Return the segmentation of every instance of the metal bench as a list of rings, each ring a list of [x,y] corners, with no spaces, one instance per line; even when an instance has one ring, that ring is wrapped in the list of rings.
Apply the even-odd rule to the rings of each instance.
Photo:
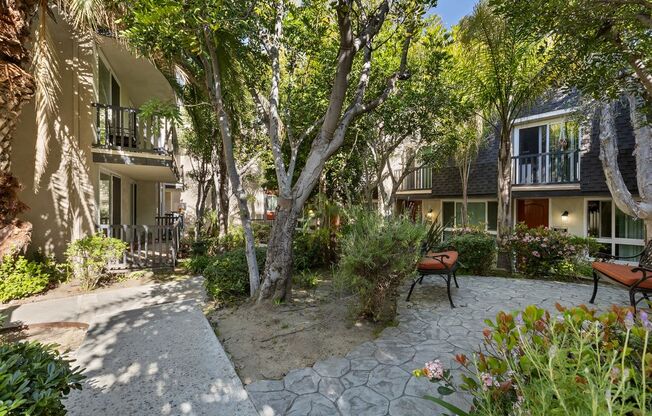
[[[650,300],[649,295],[652,291],[652,237],[646,245],[642,252],[633,256],[615,256],[601,253],[596,256],[597,261],[592,263],[594,284],[593,292],[590,303],[594,303],[598,288],[598,283],[602,275],[628,288],[631,306],[635,309],[638,303],[643,299]],[[634,259],[640,257],[638,267],[621,264],[610,263],[611,260]],[[636,299],[637,292],[642,295],[640,298]]]
[[[458,251],[448,251],[435,253],[431,252],[427,253],[420,261],[417,267],[417,271],[420,275],[413,281],[406,300],[408,302],[417,283],[422,284],[424,277],[431,275],[439,275],[444,279],[447,285],[447,293],[451,308],[456,308],[452,300],[450,288],[451,284],[451,280],[454,281],[456,287],[460,288],[456,279],[456,271],[459,267],[458,256]]]

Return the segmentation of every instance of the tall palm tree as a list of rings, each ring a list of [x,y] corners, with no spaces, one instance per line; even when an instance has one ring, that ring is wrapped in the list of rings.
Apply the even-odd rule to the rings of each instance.
[[[5,254],[13,254],[24,250],[31,240],[32,224],[15,217],[27,208],[18,200],[17,191],[20,186],[17,180],[11,173],[11,144],[22,109],[35,95],[38,83],[32,71],[33,67],[32,56],[47,60],[54,55],[46,53],[34,54],[34,48],[47,48],[49,44],[45,41],[46,23],[49,18],[55,18],[50,6],[55,0],[0,0],[0,194],[4,198],[0,198],[0,263]],[[56,3],[59,11],[71,21],[76,28],[93,29],[103,16],[101,0],[64,0]],[[38,21],[40,25],[36,41],[32,42],[33,25]],[[40,76],[48,76],[41,71]]]
[[[38,20],[41,24],[43,29],[48,17],[55,17],[49,5],[56,2],[49,0],[0,0],[0,173],[8,173],[10,169],[11,143],[16,129],[17,121],[24,105],[34,97],[36,86],[34,76],[30,71],[32,64],[32,48],[36,43],[30,42],[33,31],[33,24]],[[102,21],[104,15],[101,0],[65,0],[60,3],[60,11],[69,18],[77,28],[94,28],[97,23]],[[44,29],[39,31],[39,36],[44,36]],[[39,19],[35,18],[40,15]]]

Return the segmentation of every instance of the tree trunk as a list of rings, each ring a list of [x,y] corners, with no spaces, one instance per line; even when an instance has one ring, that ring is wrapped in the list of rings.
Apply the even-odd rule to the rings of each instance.
[[[652,237],[652,128],[645,122],[644,117],[638,110],[638,101],[630,96],[630,117],[634,131],[636,146],[635,150],[637,174],[637,183],[641,201],[636,201],[627,187],[620,171],[618,163],[617,132],[615,122],[615,103],[607,103],[602,106],[600,117],[600,156],[607,185],[617,207],[626,214],[636,218],[642,219],[645,223],[648,239]]]
[[[507,270],[511,270],[511,257],[507,248],[507,237],[511,233],[512,225],[511,219],[512,215],[511,208],[511,184],[512,178],[511,165],[511,130],[507,128],[503,122],[500,129],[500,140],[498,164],[498,186],[497,203],[498,207],[497,218],[497,237],[499,248],[497,267]]]
[[[221,234],[227,234],[229,227],[230,206],[229,189],[229,184],[226,163],[223,157],[219,162],[219,168],[218,172],[219,176],[219,186],[218,190],[219,204],[219,210],[221,230]]]
[[[293,265],[293,254],[292,250],[293,240],[300,210],[296,200],[279,199],[279,205],[277,211],[275,220],[268,245],[264,274],[265,278],[260,288],[259,301],[270,299],[277,301],[289,301],[291,294],[291,277]]]
[[[0,32],[2,39],[0,43],[0,172],[10,172],[11,144],[16,129],[17,121],[25,104],[33,98],[35,91],[35,85],[33,77],[28,71],[31,59],[27,46],[29,42],[31,24],[35,15],[38,1],[32,0],[4,0],[0,14]]]

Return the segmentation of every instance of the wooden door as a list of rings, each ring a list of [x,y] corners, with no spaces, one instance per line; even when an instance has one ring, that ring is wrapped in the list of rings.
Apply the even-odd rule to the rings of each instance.
[[[519,199],[517,202],[517,222],[526,224],[530,228],[536,228],[541,226],[548,227],[549,225],[549,199]]]

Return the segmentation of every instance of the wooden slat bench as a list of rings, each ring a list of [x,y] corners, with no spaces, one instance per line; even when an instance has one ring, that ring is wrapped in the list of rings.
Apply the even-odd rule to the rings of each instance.
[[[458,289],[459,287],[456,278],[456,271],[459,266],[458,259],[458,251],[448,251],[435,253],[431,252],[427,253],[420,261],[417,267],[417,271],[420,275],[413,281],[406,300],[408,302],[417,283],[421,284],[425,276],[434,275],[439,275],[446,281],[447,287],[447,295],[452,309],[455,306],[452,300],[450,288],[452,279]]]
[[[590,303],[594,303],[598,287],[598,282],[601,277],[606,277],[628,288],[630,301],[631,306],[635,308],[640,301],[644,299],[649,300],[649,294],[652,293],[652,237],[641,253],[633,256],[621,256],[619,257],[607,254],[599,254],[596,258],[598,261],[592,263],[594,284],[594,288]],[[610,260],[634,259],[640,257],[638,266],[610,263]],[[637,292],[642,295],[639,299],[636,299]]]

